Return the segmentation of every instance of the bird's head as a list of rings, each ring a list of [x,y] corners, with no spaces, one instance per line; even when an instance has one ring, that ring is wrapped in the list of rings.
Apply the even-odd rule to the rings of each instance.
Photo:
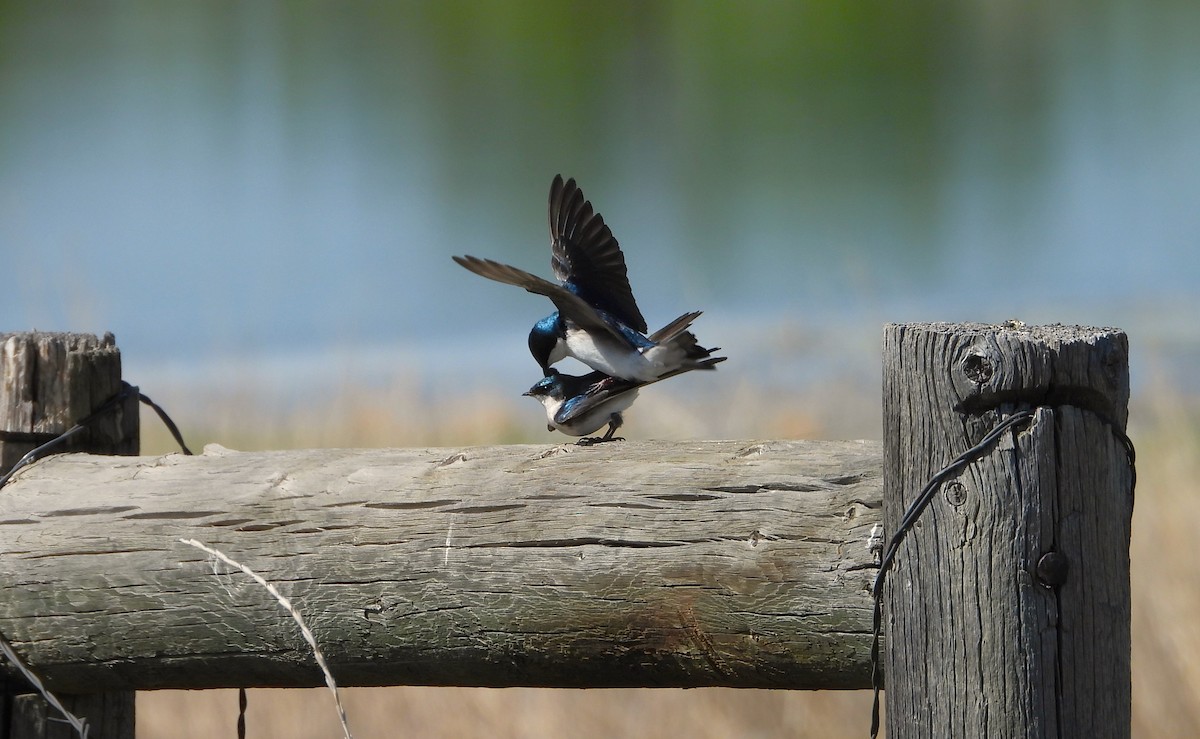
[[[536,383],[527,391],[522,395],[532,397],[539,400],[546,398],[559,399],[563,398],[563,382],[557,370],[550,368],[548,374]]]
[[[559,312],[555,312],[537,322],[529,333],[528,342],[530,352],[541,368],[545,376],[550,376],[553,371],[551,365],[566,355],[564,350],[559,347],[564,335]]]

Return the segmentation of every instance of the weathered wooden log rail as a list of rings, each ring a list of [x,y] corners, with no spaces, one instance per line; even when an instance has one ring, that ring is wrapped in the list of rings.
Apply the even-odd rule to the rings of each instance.
[[[588,448],[540,445],[453,449],[343,450],[243,453],[212,447],[199,457],[58,455],[21,470],[0,494],[0,631],[55,691],[123,697],[103,736],[132,737],[130,690],[171,687],[316,686],[323,681],[294,624],[257,584],[178,540],[196,538],[275,582],[304,614],[341,685],[867,687],[870,676],[871,589],[881,544],[896,531],[905,507],[933,474],[1015,412],[1037,409],[941,489],[900,548],[884,591],[889,736],[1129,736],[1129,534],[1132,469],[1121,440],[1129,393],[1126,336],[1117,330],[1013,325],[889,325],[884,340],[884,442],[627,442]],[[102,402],[112,374],[112,342],[1,336],[0,458],[10,463],[25,449]],[[124,408],[116,420],[91,435],[82,448],[127,454],[137,449]],[[26,687],[9,665],[0,665],[4,690]],[[57,365],[92,378],[47,382]]]
[[[306,616],[340,685],[353,685],[865,687],[869,677],[870,583],[875,571],[867,540],[881,513],[881,447],[874,442],[628,443],[593,447],[533,446],[371,451],[323,450],[253,453],[208,450],[203,456],[125,457],[60,455],[19,474],[4,492],[0,583],[13,597],[0,606],[0,629],[20,647],[50,685],[64,691],[237,686],[318,686],[324,682],[294,624],[261,587],[178,540],[191,537],[220,550],[275,583]]]

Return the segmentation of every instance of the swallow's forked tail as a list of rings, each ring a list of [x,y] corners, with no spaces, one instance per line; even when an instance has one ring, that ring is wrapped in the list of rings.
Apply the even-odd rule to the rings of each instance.
[[[661,379],[694,369],[715,369],[715,364],[725,360],[725,357],[711,357],[720,347],[706,348],[699,345],[694,334],[686,330],[696,318],[701,315],[701,311],[693,311],[680,316],[648,337],[656,345],[644,350],[645,357],[652,362],[664,368],[664,374],[657,379]]]
[[[701,311],[693,311],[682,315],[648,336],[649,340],[655,343],[659,343],[668,342],[688,328],[695,319],[699,317],[702,313]]]

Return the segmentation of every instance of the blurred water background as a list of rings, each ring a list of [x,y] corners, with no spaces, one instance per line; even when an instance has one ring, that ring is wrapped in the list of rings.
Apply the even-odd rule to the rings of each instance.
[[[736,384],[780,393],[850,375],[872,399],[877,395],[879,327],[885,321],[1010,319],[1119,326],[1131,332],[1135,382],[1163,374],[1189,392],[1200,391],[1200,74],[1200,5],[1168,1],[1049,4],[869,3],[518,2],[336,3],[0,2],[0,247],[7,279],[0,300],[4,329],[115,331],[131,380],[180,404],[237,386],[293,406],[332,384],[371,387],[395,382],[431,398],[478,391],[513,399],[538,376],[523,344],[529,325],[551,309],[547,300],[472,276],[449,261],[456,252],[490,256],[549,276],[544,200],[553,174],[575,176],[625,248],[633,287],[651,324],[659,325],[688,309],[704,309],[696,334],[732,356],[716,378],[682,379],[661,392],[732,392]],[[524,418],[535,424],[541,409],[529,403]]]
[[[681,378],[644,393],[624,429],[630,437],[879,436],[879,331],[882,323],[922,320],[1060,322],[1122,327],[1130,332],[1135,403],[1149,391],[1169,414],[1200,397],[1200,8],[1189,0],[1034,3],[622,2],[0,2],[0,330],[113,331],[123,352],[126,377],[170,409],[193,442],[217,441],[233,447],[564,440],[545,433],[539,406],[518,396],[539,374],[524,345],[527,330],[551,309],[547,300],[470,275],[450,261],[451,254],[485,255],[549,276],[545,197],[554,173],[576,177],[624,247],[633,288],[653,329],[688,309],[705,310],[695,329],[702,343],[723,346],[730,359],[716,374]],[[1194,731],[1200,670],[1163,677],[1180,692],[1139,687],[1139,713]],[[1198,639],[1173,633],[1141,663],[1164,664]],[[1198,607],[1193,571],[1181,597],[1179,615]],[[1181,530],[1178,562],[1194,562],[1200,553]],[[343,419],[326,434],[335,405]]]

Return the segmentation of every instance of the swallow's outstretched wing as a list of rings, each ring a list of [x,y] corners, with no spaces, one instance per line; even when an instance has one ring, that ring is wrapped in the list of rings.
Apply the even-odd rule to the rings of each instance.
[[[566,287],[591,305],[610,315],[636,331],[645,334],[648,326],[637,305],[628,280],[626,263],[618,243],[600,214],[594,211],[573,178],[564,182],[561,175],[555,175],[549,195],[548,214],[552,251],[552,268],[555,275]]]
[[[629,342],[629,337],[601,314],[587,301],[565,286],[556,284],[520,269],[491,260],[466,255],[452,257],[456,263],[481,276],[500,282],[520,287],[530,292],[546,296],[552,301],[561,313],[586,330],[605,332],[623,341]]]

